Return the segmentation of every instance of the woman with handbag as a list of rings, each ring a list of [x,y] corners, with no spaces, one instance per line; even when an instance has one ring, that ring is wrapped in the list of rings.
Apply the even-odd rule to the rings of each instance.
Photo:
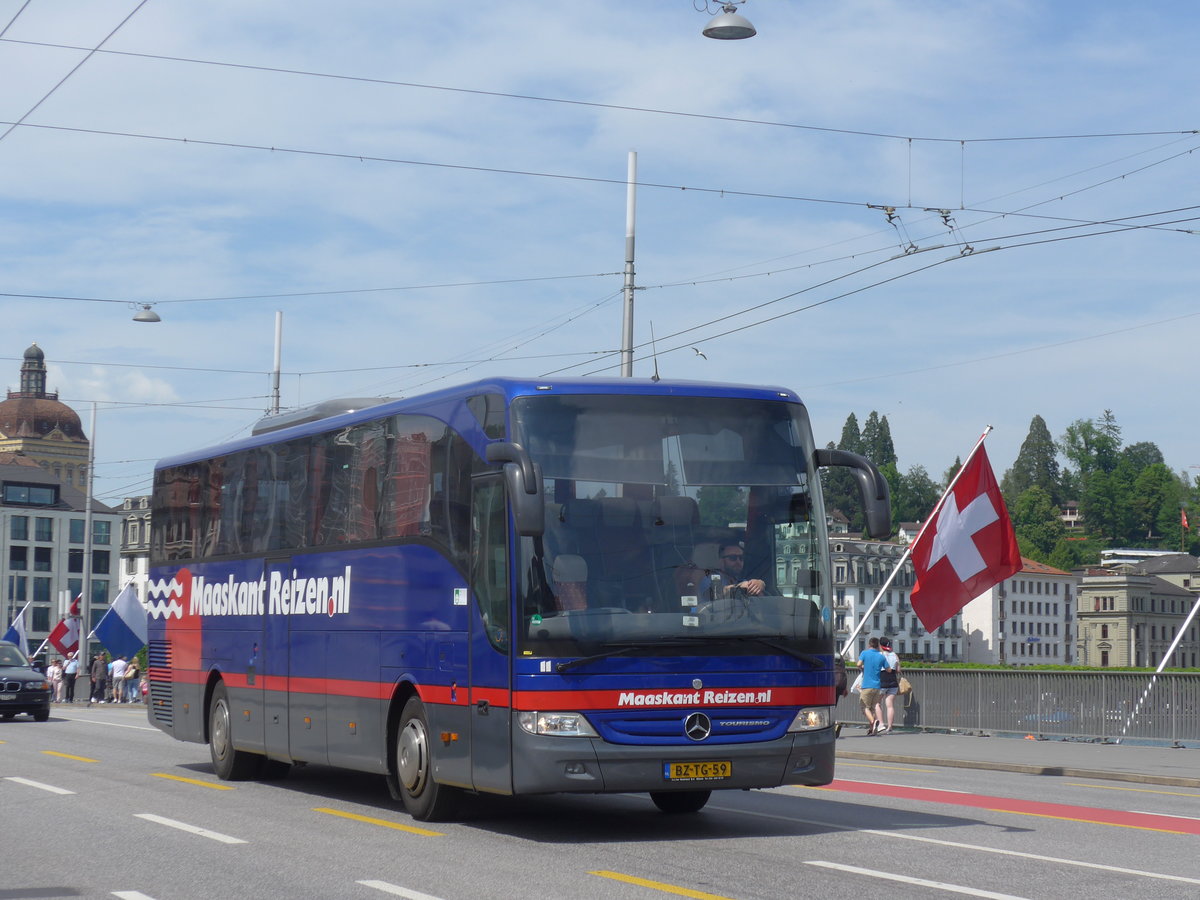
[[[895,699],[899,692],[900,664],[898,656],[893,652],[890,639],[885,637],[880,640],[880,649],[885,659],[886,667],[880,672],[881,690],[884,709],[880,719],[886,718],[886,727],[881,728],[881,733],[887,734],[892,731],[895,713],[894,705]]]

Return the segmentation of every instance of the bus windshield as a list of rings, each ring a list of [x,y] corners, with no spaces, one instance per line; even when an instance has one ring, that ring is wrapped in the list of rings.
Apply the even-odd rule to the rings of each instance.
[[[830,640],[823,530],[812,517],[822,507],[808,462],[812,453],[810,428],[802,405],[757,399],[674,396],[548,395],[520,398],[512,406],[513,435],[542,467],[547,507],[544,535],[520,540],[518,653],[525,656],[582,656],[615,653],[710,653],[712,644],[729,653],[827,653]]]

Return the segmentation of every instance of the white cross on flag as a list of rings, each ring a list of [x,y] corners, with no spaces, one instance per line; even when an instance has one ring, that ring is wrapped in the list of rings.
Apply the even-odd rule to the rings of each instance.
[[[953,487],[935,509],[931,521],[918,536],[912,551],[916,582],[911,594],[911,605],[927,631],[935,630],[978,595],[1021,570],[1022,562],[1016,538],[999,488],[984,449],[981,444],[963,468]]]

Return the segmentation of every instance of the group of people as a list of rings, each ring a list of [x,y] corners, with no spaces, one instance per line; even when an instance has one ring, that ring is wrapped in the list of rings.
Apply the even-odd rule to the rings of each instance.
[[[86,671],[90,681],[88,703],[128,703],[141,702],[147,688],[147,679],[136,656],[128,659],[122,655],[114,659],[107,654],[101,652],[94,655]],[[52,703],[74,703],[76,682],[80,674],[80,661],[75,652],[69,652],[64,659],[53,657],[44,671],[52,688]]]
[[[861,683],[859,687],[860,704],[868,724],[867,736],[890,733],[893,728],[895,713],[895,699],[900,691],[900,659],[893,651],[890,639],[871,637],[868,642],[868,647],[860,654],[859,661]]]
[[[65,659],[53,658],[45,671],[47,677],[51,685],[52,695],[52,701],[59,703],[65,702],[73,703],[75,699],[75,685],[79,672],[79,661],[74,651],[67,654]]]

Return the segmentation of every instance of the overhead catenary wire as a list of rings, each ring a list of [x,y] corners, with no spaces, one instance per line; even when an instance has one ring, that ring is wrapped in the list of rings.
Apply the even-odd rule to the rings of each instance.
[[[961,144],[1106,139],[1200,133],[1200,129],[1182,129],[1085,133],[1013,135],[985,137],[925,136],[766,120],[583,100],[367,77],[282,67],[259,65],[121,50],[104,50],[59,43],[1,38],[0,40],[16,44],[103,53],[119,56],[246,70],[432,91],[457,93],[515,100],[567,105],[609,110],[818,132],[839,135],[876,138],[910,142],[955,143]]]

